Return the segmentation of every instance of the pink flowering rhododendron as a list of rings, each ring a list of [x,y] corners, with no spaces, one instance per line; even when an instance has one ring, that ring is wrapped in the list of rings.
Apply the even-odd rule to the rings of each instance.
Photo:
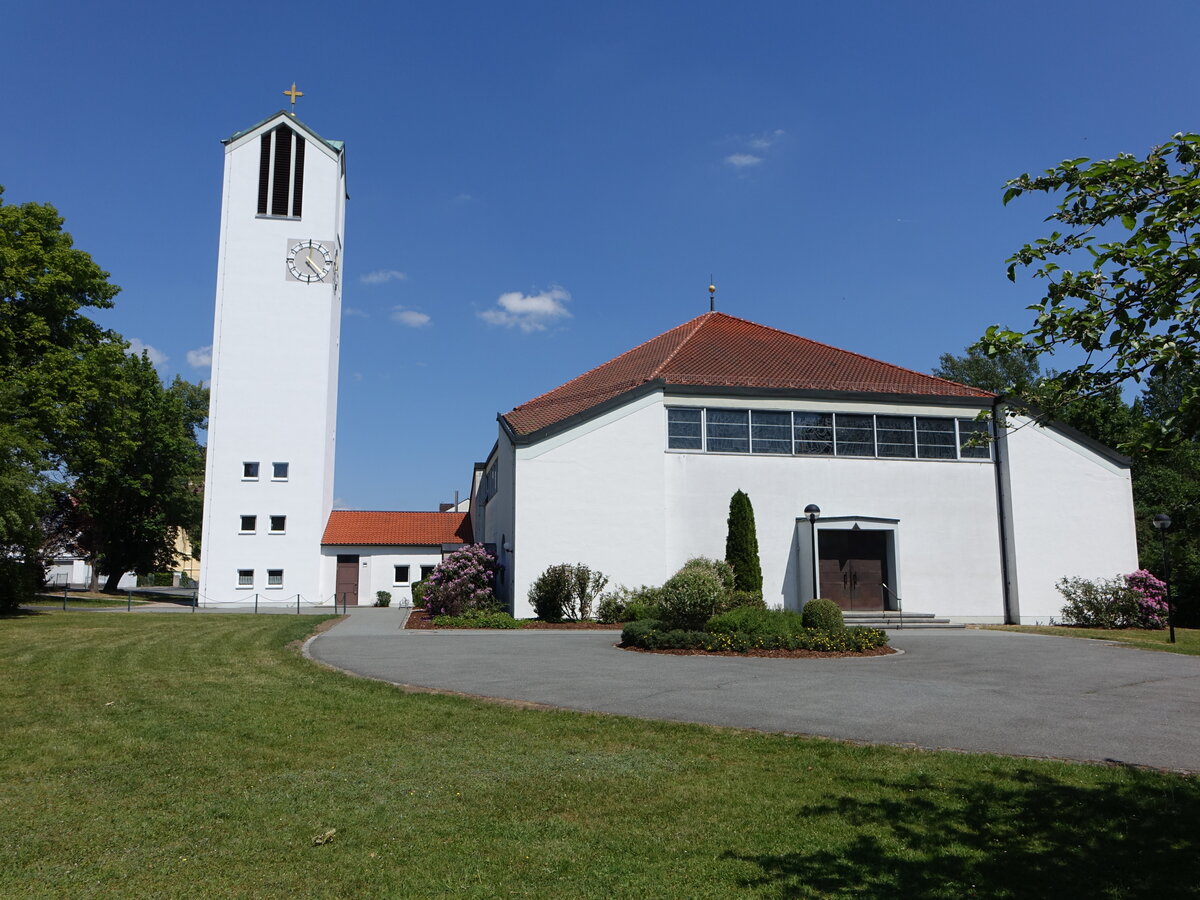
[[[1167,617],[1166,584],[1147,570],[1141,569],[1124,576],[1126,584],[1136,597],[1141,610],[1141,627],[1160,629],[1165,627]]]
[[[486,611],[497,608],[497,603],[493,590],[495,560],[481,544],[471,544],[449,553],[435,568],[427,580],[425,606],[431,615],[459,616],[466,612],[476,610]]]

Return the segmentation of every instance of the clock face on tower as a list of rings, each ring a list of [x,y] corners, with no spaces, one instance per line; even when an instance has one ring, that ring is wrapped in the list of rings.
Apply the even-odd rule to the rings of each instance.
[[[292,279],[302,282],[311,283],[324,281],[334,270],[334,262],[332,254],[320,241],[310,240],[289,241],[286,260],[289,275]]]

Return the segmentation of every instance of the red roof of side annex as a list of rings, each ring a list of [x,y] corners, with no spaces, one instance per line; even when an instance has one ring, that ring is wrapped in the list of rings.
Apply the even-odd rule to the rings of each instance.
[[[333,510],[330,514],[322,539],[322,545],[383,545],[438,546],[446,544],[465,544],[473,541],[469,514],[460,512],[359,511],[355,510]]]

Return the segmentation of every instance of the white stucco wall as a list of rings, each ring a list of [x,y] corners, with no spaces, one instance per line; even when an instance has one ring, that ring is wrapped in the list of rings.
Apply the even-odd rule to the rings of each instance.
[[[289,278],[285,259],[289,243],[312,238],[339,252],[342,244],[345,192],[342,156],[306,134],[303,218],[257,216],[260,134],[279,119],[226,145],[217,279],[200,589],[201,602],[213,604],[248,602],[256,592],[262,602],[294,602],[296,593],[307,603],[332,602],[322,591],[320,541],[332,502],[340,307],[340,270],[322,282],[307,284]],[[285,534],[269,534],[270,515],[287,516]],[[258,517],[255,534],[240,533],[241,515]],[[259,462],[259,477],[250,481],[242,477],[243,462]],[[282,586],[267,585],[268,569],[284,570]],[[272,478],[274,462],[288,462],[287,480]],[[238,569],[254,570],[252,585],[238,586]]]
[[[581,562],[605,572],[614,584],[660,584],[689,558],[699,555],[723,558],[730,496],[744,489],[754,505],[767,602],[797,608],[802,601],[800,586],[812,558],[800,555],[797,521],[807,503],[818,503],[826,516],[863,516],[898,519],[899,586],[906,609],[999,621],[1003,615],[1000,552],[993,463],[985,461],[842,459],[667,451],[664,395],[655,393],[532,446],[516,448],[513,593],[517,616],[533,614],[525,597],[534,579],[550,564]],[[674,405],[769,409],[848,410],[845,403],[687,397],[668,401]],[[976,410],[894,404],[857,405],[853,411],[972,417]]]
[[[891,531],[896,567],[888,576],[906,611],[932,613],[962,622],[1003,622],[1005,617],[1004,574],[996,464],[991,460],[928,460],[719,454],[667,450],[665,405],[832,411],[972,418],[977,408],[895,403],[700,397],[666,398],[660,393],[647,396],[535,444],[512,448],[502,431],[498,449],[499,491],[489,502],[484,540],[499,542],[501,533],[513,544],[507,588],[518,616],[533,615],[526,598],[531,583],[551,564],[581,562],[606,573],[614,585],[660,584],[693,555],[723,558],[729,499],[736,490],[746,491],[754,506],[767,603],[798,609],[812,592],[811,531],[802,509],[813,502],[823,510],[818,532],[854,526]],[[1006,435],[1013,540],[1010,549],[1020,614],[1026,622],[1057,615],[1062,602],[1052,585],[1064,575],[1107,576],[1137,568],[1129,470],[1057,430],[1027,427]]]
[[[392,594],[391,607],[412,606],[411,584],[420,579],[421,566],[435,566],[443,560],[441,546],[385,546],[363,545],[359,546],[325,546],[321,550],[323,593],[332,597],[335,591],[336,561],[337,555],[359,555],[359,567],[358,606],[374,606],[377,591],[387,591]],[[410,566],[409,582],[395,582],[395,568],[398,564]]]
[[[1054,586],[1062,577],[1080,576],[1091,579],[1128,573],[1138,569],[1136,536],[1130,470],[1052,427],[1040,427],[1018,417],[1006,437],[1010,465],[1015,559],[1017,564],[1018,600],[1022,624],[1045,623],[1050,617],[1059,618],[1063,599]]]

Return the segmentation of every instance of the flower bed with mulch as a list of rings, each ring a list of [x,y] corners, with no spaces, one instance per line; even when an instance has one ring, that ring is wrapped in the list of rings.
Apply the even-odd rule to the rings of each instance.
[[[836,652],[805,650],[765,649],[749,650],[745,652],[729,651],[714,651],[683,649],[659,649],[653,650],[617,644],[618,648],[632,652],[686,656],[711,656],[773,658],[847,658],[887,656],[899,652],[888,646],[860,651],[840,651]]]
[[[592,622],[573,622],[553,623],[531,620],[520,622],[520,628],[530,630],[620,630],[622,626],[618,624],[604,624]],[[427,610],[414,608],[410,613],[404,626],[408,629],[438,629]],[[442,630],[455,630],[447,628]]]

